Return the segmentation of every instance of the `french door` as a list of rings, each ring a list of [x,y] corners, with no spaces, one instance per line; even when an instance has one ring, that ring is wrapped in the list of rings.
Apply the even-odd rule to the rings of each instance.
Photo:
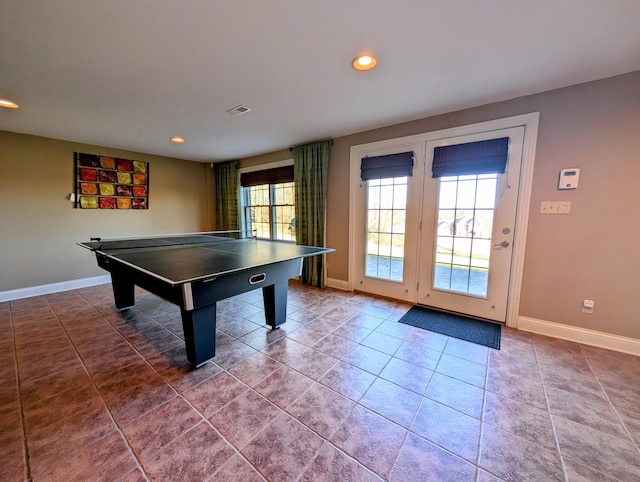
[[[538,113],[533,113],[484,123],[351,147],[350,272],[350,285],[353,289],[496,321],[517,326],[518,294],[521,285],[523,257],[537,132]],[[506,172],[452,177],[432,178],[431,167],[435,147],[495,139],[509,137]],[[416,160],[412,176],[400,179],[395,178],[366,181],[360,180],[360,165],[362,157],[387,155],[408,151],[414,152]]]
[[[422,230],[418,252],[418,283],[417,302],[429,306],[502,322],[506,319],[517,205],[520,172],[524,135],[524,126],[471,135],[451,137],[426,142],[426,160],[432,159],[435,147],[509,137],[509,144],[506,170],[503,174],[494,173],[433,178],[425,174],[422,203]]]
[[[410,151],[414,153],[414,163],[412,176],[377,179],[366,181],[360,180],[359,164],[352,168],[352,179],[356,179],[354,202],[356,215],[351,224],[356,227],[353,234],[358,253],[354,256],[356,277],[355,289],[396,299],[412,302],[416,301],[416,291],[417,267],[415,254],[418,250],[420,209],[415,209],[421,205],[424,142],[396,144],[390,149],[369,149],[362,156],[380,156]]]

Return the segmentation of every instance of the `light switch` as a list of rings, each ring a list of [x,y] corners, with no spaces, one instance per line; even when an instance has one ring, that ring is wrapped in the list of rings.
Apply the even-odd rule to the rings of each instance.
[[[540,207],[540,214],[569,214],[571,210],[571,201],[557,201],[553,202],[549,201],[542,201]]]

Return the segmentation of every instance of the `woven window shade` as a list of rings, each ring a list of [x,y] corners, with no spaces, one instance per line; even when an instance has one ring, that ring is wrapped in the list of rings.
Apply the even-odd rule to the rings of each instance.
[[[405,152],[394,154],[362,158],[361,163],[361,180],[367,180],[412,176],[412,171],[414,160],[414,152]]]
[[[275,184],[289,182],[294,182],[294,166],[290,165],[271,169],[242,173],[240,182],[242,187],[246,187],[265,184]]]
[[[433,177],[453,176],[495,173],[504,173],[506,168],[509,138],[503,138],[439,147],[435,148],[432,169]]]

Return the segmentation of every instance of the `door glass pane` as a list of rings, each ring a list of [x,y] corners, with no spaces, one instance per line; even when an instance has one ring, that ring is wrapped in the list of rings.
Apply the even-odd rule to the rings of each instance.
[[[492,210],[495,205],[496,186],[494,179],[479,179],[477,184],[476,203],[475,207],[478,209],[488,208]]]
[[[379,231],[383,233],[392,233],[393,217],[393,210],[389,209],[380,209],[379,212],[379,217],[380,221],[379,226]]]
[[[459,236],[455,236],[454,239],[453,247],[452,264],[457,265],[468,266],[470,265],[471,253],[472,239]]]
[[[439,182],[438,210],[433,287],[442,290],[482,297],[487,297],[488,276],[490,264],[491,240],[498,174],[484,174],[441,178]]]
[[[405,234],[406,215],[406,211],[397,209],[393,211],[392,232],[396,234]]]
[[[441,178],[439,184],[440,188],[439,195],[439,205],[440,209],[450,209],[455,208],[456,204],[457,186],[457,178],[446,177],[448,178]]]
[[[440,209],[438,212],[438,217],[437,234],[444,236],[453,236],[454,232],[456,209]]]
[[[379,232],[380,214],[379,210],[371,209],[368,212],[368,217],[367,221],[368,229],[367,227],[369,233],[375,232]]]
[[[471,267],[476,268],[489,268],[489,260],[491,245],[491,239],[475,239],[473,244],[471,260]]]
[[[449,236],[437,236],[436,257],[436,263],[441,264],[451,264],[452,260],[453,248],[453,237]]]
[[[380,205],[380,180],[370,180],[367,184],[368,188],[368,192],[367,201],[368,209],[379,209]]]
[[[405,250],[405,235],[407,192],[407,177],[401,177],[367,181],[367,246],[365,268],[365,276],[399,282],[403,281]]]
[[[401,210],[406,209],[407,197],[407,184],[395,184],[393,192],[393,208],[396,210]]]
[[[476,190],[476,180],[466,180],[464,181],[459,181],[457,188],[457,196],[456,205],[457,209],[473,209],[475,204]]]
[[[389,209],[393,207],[394,195],[394,185],[382,185],[380,189],[380,207],[384,209]]]
[[[493,208],[489,209],[475,209],[474,240],[483,239],[491,239],[492,232],[493,226],[493,218],[494,212]]]

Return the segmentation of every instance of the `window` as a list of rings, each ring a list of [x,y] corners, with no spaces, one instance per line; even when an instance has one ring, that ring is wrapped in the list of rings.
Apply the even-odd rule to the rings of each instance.
[[[401,282],[403,278],[404,266],[405,227],[407,200],[407,189],[408,177],[397,177],[393,178],[375,179],[367,181],[367,244],[365,270],[365,276]]]
[[[478,296],[486,297],[488,288],[489,262],[491,251],[491,239],[499,174],[477,174],[475,175],[447,176],[439,178],[437,240],[433,288]]]
[[[296,242],[295,227],[295,195],[294,182],[283,182],[279,183],[260,184],[242,187],[241,195],[244,214],[244,229],[253,233],[257,238]]]
[[[405,246],[405,232],[408,186],[408,181],[413,171],[414,155],[412,151],[371,157],[367,156],[361,159],[361,179],[366,182],[367,192],[367,229],[365,271],[365,276],[403,283],[404,274]]]

